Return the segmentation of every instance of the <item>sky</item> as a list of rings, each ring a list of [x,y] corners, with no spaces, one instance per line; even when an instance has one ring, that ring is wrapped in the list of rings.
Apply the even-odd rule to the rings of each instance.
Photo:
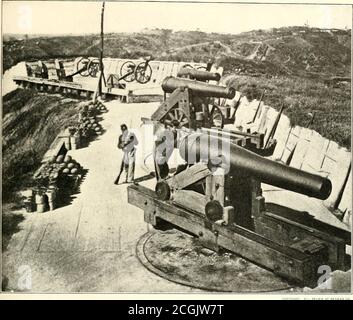
[[[176,30],[198,30],[207,32],[236,33],[258,29],[267,29],[275,27],[294,26],[302,26],[307,23],[310,27],[329,28],[351,28],[352,22],[352,10],[350,5],[308,5],[298,4],[294,5],[274,4],[193,3],[141,2],[106,2],[104,26],[106,32],[135,32],[147,28],[164,28]],[[100,29],[100,22],[101,2],[61,1],[3,1],[2,24],[3,33],[22,34],[81,34],[98,33]]]

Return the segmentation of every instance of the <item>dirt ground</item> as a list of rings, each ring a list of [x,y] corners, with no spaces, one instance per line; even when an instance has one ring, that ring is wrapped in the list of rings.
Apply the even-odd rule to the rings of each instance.
[[[147,231],[147,226],[143,219],[143,211],[127,203],[126,184],[115,186],[113,182],[120,168],[121,152],[116,147],[121,123],[125,123],[130,127],[140,128],[140,118],[151,114],[156,108],[156,103],[142,104],[121,104],[116,101],[106,103],[109,112],[103,115],[102,127],[107,131],[87,148],[69,152],[88,172],[80,187],[80,193],[73,199],[72,204],[47,213],[22,213],[25,219],[19,225],[20,231],[14,234],[3,256],[3,286],[8,290],[38,292],[189,292],[197,290],[170,282],[151,273],[140,264],[135,253],[137,240]],[[138,159],[135,177],[145,176],[146,172]],[[30,274],[32,281],[22,282],[24,274]],[[140,140],[140,149],[144,145]],[[152,179],[145,183],[153,183]]]
[[[141,178],[142,184],[154,187],[154,180],[146,177],[152,168],[150,157],[145,158],[151,148],[152,137],[150,127],[141,127],[141,117],[150,117],[159,103],[122,104],[116,101],[104,103],[110,112],[103,114],[102,125],[106,132],[86,148],[70,151],[71,156],[89,171],[80,185],[80,193],[75,195],[70,205],[45,213],[33,213],[17,212],[25,218],[18,226],[21,230],[13,235],[2,257],[3,279],[3,287],[8,291],[23,291],[37,293],[112,292],[131,293],[166,292],[175,293],[195,293],[204,291],[168,281],[148,271],[139,261],[136,255],[136,243],[148,230],[148,225],[144,222],[143,211],[127,203],[126,184],[117,185],[113,184],[120,167],[121,153],[116,147],[121,123],[125,123],[131,128],[135,129],[139,142],[135,178]],[[284,198],[277,191],[266,187],[265,197],[275,202],[277,198]]]

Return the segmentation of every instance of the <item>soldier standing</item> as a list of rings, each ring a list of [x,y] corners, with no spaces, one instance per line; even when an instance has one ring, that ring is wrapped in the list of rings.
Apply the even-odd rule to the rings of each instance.
[[[127,128],[126,124],[122,124],[121,127],[122,134],[119,137],[118,148],[123,151],[123,157],[119,174],[117,178],[114,183],[118,184],[121,174],[124,169],[126,177],[124,183],[130,183],[134,181],[135,160],[136,156],[136,149],[135,147],[138,143],[137,139],[134,133]]]

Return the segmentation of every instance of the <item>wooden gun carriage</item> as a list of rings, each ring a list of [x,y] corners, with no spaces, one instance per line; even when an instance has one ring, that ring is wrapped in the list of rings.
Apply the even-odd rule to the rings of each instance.
[[[184,135],[175,143],[184,162],[173,175],[159,176],[154,190],[135,184],[128,187],[128,202],[144,210],[144,220],[158,229],[178,228],[197,237],[205,247],[218,251],[225,249],[237,254],[302,286],[317,286],[320,275],[318,271],[320,266],[327,265],[333,270],[346,270],[345,246],[351,242],[349,233],[316,220],[308,213],[302,212],[266,203],[260,185],[264,183],[319,199],[326,199],[331,194],[331,181],[326,178],[278,163],[261,156],[261,147],[256,138],[224,131],[219,128],[213,128],[205,106],[214,97],[233,97],[235,92],[231,89],[188,79],[166,78],[162,86],[166,93],[171,93],[152,116],[151,120],[174,125],[179,131],[183,125]],[[203,112],[203,117],[198,117],[198,112]]]

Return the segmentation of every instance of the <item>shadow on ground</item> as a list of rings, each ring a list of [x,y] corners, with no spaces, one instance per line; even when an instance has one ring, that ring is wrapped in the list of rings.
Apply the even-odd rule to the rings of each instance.
[[[14,234],[20,231],[22,229],[18,226],[24,219],[24,218],[23,214],[10,212],[7,211],[3,211],[2,216],[2,251],[4,252],[6,249],[13,234]]]
[[[80,187],[83,182],[85,179],[89,170],[85,169],[82,169],[81,172],[80,177],[71,177],[67,176],[62,179],[58,184],[59,191],[60,195],[57,199],[56,207],[58,208],[70,205],[76,197],[81,191],[80,192]]]

